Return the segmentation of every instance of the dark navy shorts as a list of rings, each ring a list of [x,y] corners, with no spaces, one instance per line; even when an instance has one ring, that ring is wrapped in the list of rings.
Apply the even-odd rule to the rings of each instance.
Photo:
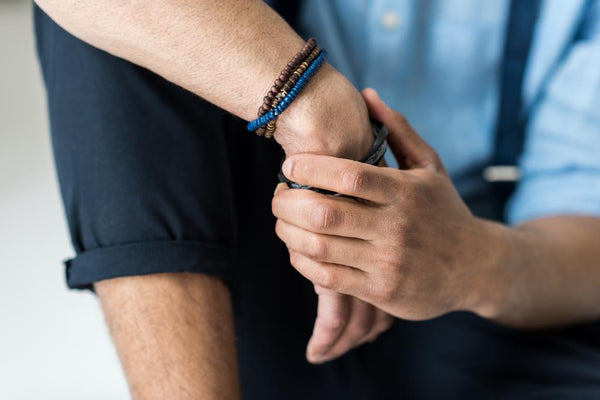
[[[309,365],[303,357],[316,315],[316,297],[311,285],[290,266],[285,246],[276,238],[270,203],[282,154],[277,144],[244,131],[246,123],[146,70],[86,44],[67,33],[36,7],[35,20],[38,51],[47,90],[54,153],[59,182],[76,257],[66,262],[67,282],[71,288],[90,288],[95,281],[117,277],[164,272],[196,272],[222,277],[230,284],[233,298],[241,379],[245,399],[357,399],[539,399],[600,398],[600,334],[597,324],[543,332],[520,332],[497,326],[468,313],[455,313],[427,322],[397,321],[394,327],[372,344],[361,347],[337,361],[318,366]]]

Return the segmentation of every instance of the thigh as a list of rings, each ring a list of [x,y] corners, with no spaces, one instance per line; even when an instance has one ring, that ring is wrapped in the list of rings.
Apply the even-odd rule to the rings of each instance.
[[[38,52],[47,89],[52,138],[57,173],[76,257],[67,262],[68,283],[71,287],[84,288],[101,279],[134,274],[174,271],[195,271],[226,275],[231,263],[231,248],[236,243],[236,226],[228,148],[225,135],[227,113],[145,69],[108,54],[77,39],[60,28],[37,7],[35,15]]]

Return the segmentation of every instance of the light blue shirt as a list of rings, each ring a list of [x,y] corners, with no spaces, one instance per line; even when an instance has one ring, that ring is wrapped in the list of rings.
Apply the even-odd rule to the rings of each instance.
[[[492,151],[499,100],[499,76],[510,0],[305,0],[301,9],[301,26],[306,36],[315,36],[329,54],[329,61],[359,88],[374,87],[390,106],[404,114],[419,134],[437,150],[462,194],[474,189],[459,178],[463,172],[489,159]],[[522,178],[507,210],[508,222],[515,224],[537,217],[564,214],[600,216],[600,0],[544,0],[536,27],[523,87],[524,102],[529,116],[525,149],[520,161]]]

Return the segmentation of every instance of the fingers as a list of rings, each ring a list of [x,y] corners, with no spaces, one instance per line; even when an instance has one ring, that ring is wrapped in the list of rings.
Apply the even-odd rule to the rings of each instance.
[[[291,190],[279,189],[272,201],[272,212],[279,219],[312,232],[370,240],[376,237],[377,227],[379,223],[379,210],[374,207],[348,199],[323,195],[309,190]]]
[[[366,273],[357,269],[349,267],[332,264],[323,263],[312,260],[295,251],[290,251],[290,260],[295,269],[314,284],[323,288],[333,290],[340,293],[361,297],[368,294],[369,286]]]
[[[444,172],[446,172],[437,154],[414,130],[403,116],[398,112],[389,108],[381,99],[375,90],[367,88],[362,93],[370,113],[371,118],[381,122],[388,127],[389,131],[388,142],[400,165],[407,169],[421,168]]]
[[[336,343],[344,331],[350,317],[351,307],[351,297],[337,293],[333,291],[315,287],[319,298],[318,303],[317,316],[311,338],[307,346],[307,352],[306,356],[309,362],[318,363],[323,357]]]
[[[390,315],[376,307],[374,321],[370,332],[364,337],[364,342],[372,342],[381,334],[386,331],[390,329],[393,324],[394,318]]]
[[[284,175],[293,181],[304,185],[308,185],[367,200],[378,203],[386,203],[389,199],[389,193],[388,189],[393,183],[393,179],[386,169],[350,160],[314,154],[298,154],[287,158],[282,167]]]
[[[319,358],[309,361],[314,362],[323,362],[332,360],[344,354],[354,348],[364,343],[366,337],[371,331],[374,323],[376,311],[373,306],[355,298],[351,298],[351,311],[349,316],[349,320],[342,334],[331,348]]]
[[[276,233],[281,240],[286,243],[289,250],[298,252],[316,261],[349,266],[366,271],[374,263],[373,250],[373,246],[370,242],[359,239],[320,234],[311,232],[295,226],[279,219],[276,225]]]

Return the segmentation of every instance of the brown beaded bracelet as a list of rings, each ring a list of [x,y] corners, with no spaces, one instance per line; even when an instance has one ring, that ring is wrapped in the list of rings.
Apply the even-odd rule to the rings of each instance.
[[[275,81],[272,87],[265,98],[265,103],[261,109],[263,115],[270,110],[272,102],[285,83],[302,62],[306,60],[312,52],[316,46],[316,40],[313,38],[309,38],[305,44],[302,50],[294,56],[294,57],[286,66]]]
[[[294,56],[294,57],[286,66],[279,76],[275,81],[273,86],[264,98],[261,106],[258,111],[258,117],[262,116],[267,112],[271,110],[276,96],[280,91],[285,83],[297,68],[310,54],[316,46],[316,40],[313,38],[309,38],[305,44],[302,50]],[[261,136],[267,132],[266,127],[260,127],[255,131],[257,135]]]
[[[271,105],[271,109],[276,107],[283,98],[284,98],[297,82],[300,77],[304,74],[309,66],[316,58],[319,54],[321,50],[317,45],[306,59],[298,67],[292,74],[276,96]],[[273,137],[276,127],[277,116],[276,118],[267,124],[264,132],[263,133],[266,139]]]
[[[291,90],[298,80],[304,73],[309,66],[316,58],[319,54],[321,50],[317,45],[306,59],[306,60],[302,62],[292,74],[287,81],[280,90],[276,97],[277,98],[282,99]]]
[[[316,39],[312,37],[306,41],[303,47],[288,63],[284,68],[263,100],[263,103],[258,110],[258,117],[262,116],[266,113],[271,110],[273,102],[278,93],[280,92],[284,85],[302,62],[306,60],[313,51],[316,46]],[[256,130],[256,133],[261,137],[266,131],[265,127],[261,127]]]

